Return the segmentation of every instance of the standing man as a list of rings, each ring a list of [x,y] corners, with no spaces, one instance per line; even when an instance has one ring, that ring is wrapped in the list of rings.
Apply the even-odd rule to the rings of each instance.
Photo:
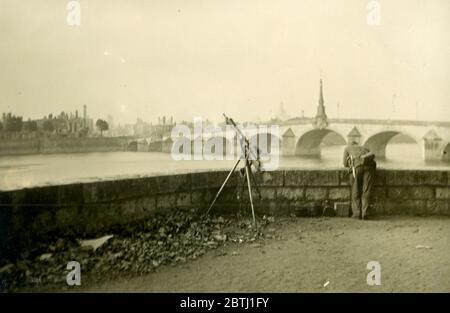
[[[349,168],[351,189],[351,201],[352,217],[365,220],[366,219],[370,202],[370,196],[374,179],[375,170],[376,168],[375,155],[368,149],[360,145],[356,140],[352,140],[350,145],[345,148],[343,162],[345,167]]]

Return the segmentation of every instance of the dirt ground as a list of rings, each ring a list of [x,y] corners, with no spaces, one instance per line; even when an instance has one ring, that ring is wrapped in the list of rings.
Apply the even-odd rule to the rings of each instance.
[[[252,243],[238,243],[228,242],[223,246],[211,251],[196,260],[175,266],[161,266],[157,272],[138,277],[98,282],[82,280],[82,285],[69,291],[96,292],[450,292],[450,217],[386,217],[376,220],[364,221],[342,218],[284,218],[276,220],[269,230],[274,233],[274,239],[261,239]],[[367,286],[366,277],[370,271],[366,268],[368,261],[378,261],[381,266],[381,286]]]

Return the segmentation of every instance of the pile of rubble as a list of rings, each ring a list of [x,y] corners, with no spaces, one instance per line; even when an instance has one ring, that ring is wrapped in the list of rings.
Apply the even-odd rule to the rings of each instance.
[[[252,222],[247,218],[225,217],[198,217],[194,211],[177,211],[171,214],[159,215],[142,222],[114,229],[111,234],[92,240],[79,240],[72,238],[59,238],[55,242],[42,246],[41,253],[33,258],[8,263],[0,268],[0,290],[11,290],[40,285],[65,284],[68,271],[66,267],[68,262],[73,261],[79,262],[83,275],[92,274],[110,278],[120,275],[139,275],[152,272],[160,266],[166,264],[174,265],[195,259],[204,254],[210,249],[215,249],[222,245],[229,243],[238,243],[253,242],[262,236],[270,239],[272,234],[264,234],[263,230],[267,224],[275,221],[273,217],[264,217],[258,220],[258,232],[252,226]]]

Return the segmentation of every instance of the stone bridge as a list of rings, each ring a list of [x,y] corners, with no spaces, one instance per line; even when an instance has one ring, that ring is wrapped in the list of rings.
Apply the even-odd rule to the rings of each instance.
[[[320,156],[322,143],[325,137],[331,133],[335,134],[334,138],[341,137],[335,144],[347,144],[351,141],[356,140],[374,152],[379,160],[386,157],[386,147],[394,136],[401,134],[408,136],[419,145],[422,150],[423,160],[428,161],[442,160],[450,161],[450,122],[405,121],[401,120],[373,120],[351,119],[328,119],[326,126],[318,127],[316,118],[296,118],[280,123],[279,128],[279,136],[268,134],[268,146],[272,140],[279,140],[280,152],[282,156]],[[152,142],[148,139],[142,138],[130,141],[129,149],[133,151],[170,152],[173,144],[171,137],[160,141]],[[222,141],[228,145],[237,145],[235,137],[232,144],[229,137],[218,138],[204,132],[203,137],[203,145],[211,140]]]
[[[280,125],[280,145],[282,155],[316,156],[320,156],[320,150],[322,141],[328,134],[333,133],[340,137],[344,143],[348,143],[353,140],[356,140],[368,148],[376,154],[378,158],[384,158],[386,154],[386,147],[390,140],[396,135],[401,134],[408,136],[421,146],[424,160],[448,160],[450,147],[450,122],[432,122],[418,121],[384,120],[342,119],[330,119],[320,126],[316,119],[297,118],[286,121]]]
[[[325,110],[322,86],[322,80],[320,82],[319,104],[315,118],[295,118],[278,123],[279,129],[277,136],[271,132],[266,138],[269,147],[274,139],[278,141],[281,155],[286,156],[321,156],[321,144],[326,136],[333,132],[337,144],[347,144],[355,140],[370,149],[379,159],[386,158],[386,147],[391,139],[398,134],[403,134],[415,141],[422,149],[423,161],[450,161],[450,122],[393,120],[355,119],[328,119]],[[151,142],[145,139],[140,139],[132,142],[134,151],[149,151],[170,152],[173,145],[171,137],[157,142]],[[203,146],[210,141],[214,141],[219,144],[223,142],[230,146],[237,146],[237,141],[226,133],[222,139],[210,133],[202,133]],[[250,139],[256,139],[253,143],[259,143],[259,138],[254,133],[248,132]],[[192,135],[189,139],[193,143],[195,139]],[[275,151],[264,151],[270,153]],[[234,143],[229,142],[234,140]]]
[[[440,160],[449,160],[450,140],[450,122],[435,122],[421,121],[358,119],[328,119],[325,110],[322,83],[321,79],[317,112],[315,118],[296,118],[280,123],[280,145],[282,155],[320,156],[320,149],[322,141],[328,134],[332,133],[341,138],[340,142],[349,144],[352,140],[362,144],[374,152],[379,159],[385,158],[387,145],[394,136],[401,134],[408,136],[421,146],[423,159],[427,161]]]

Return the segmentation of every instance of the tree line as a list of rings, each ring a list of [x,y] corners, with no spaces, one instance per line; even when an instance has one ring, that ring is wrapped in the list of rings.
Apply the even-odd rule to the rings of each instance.
[[[11,113],[3,113],[2,121],[1,119],[0,124],[0,132],[23,132],[21,131],[30,132],[34,132],[39,130],[37,122],[32,120],[24,121],[22,116],[17,116]],[[46,132],[51,132],[56,131],[50,114],[50,119],[44,121],[42,125],[42,130]],[[103,132],[108,130],[109,128],[108,122],[102,119],[98,119],[96,122],[96,126],[99,131],[103,136]]]

